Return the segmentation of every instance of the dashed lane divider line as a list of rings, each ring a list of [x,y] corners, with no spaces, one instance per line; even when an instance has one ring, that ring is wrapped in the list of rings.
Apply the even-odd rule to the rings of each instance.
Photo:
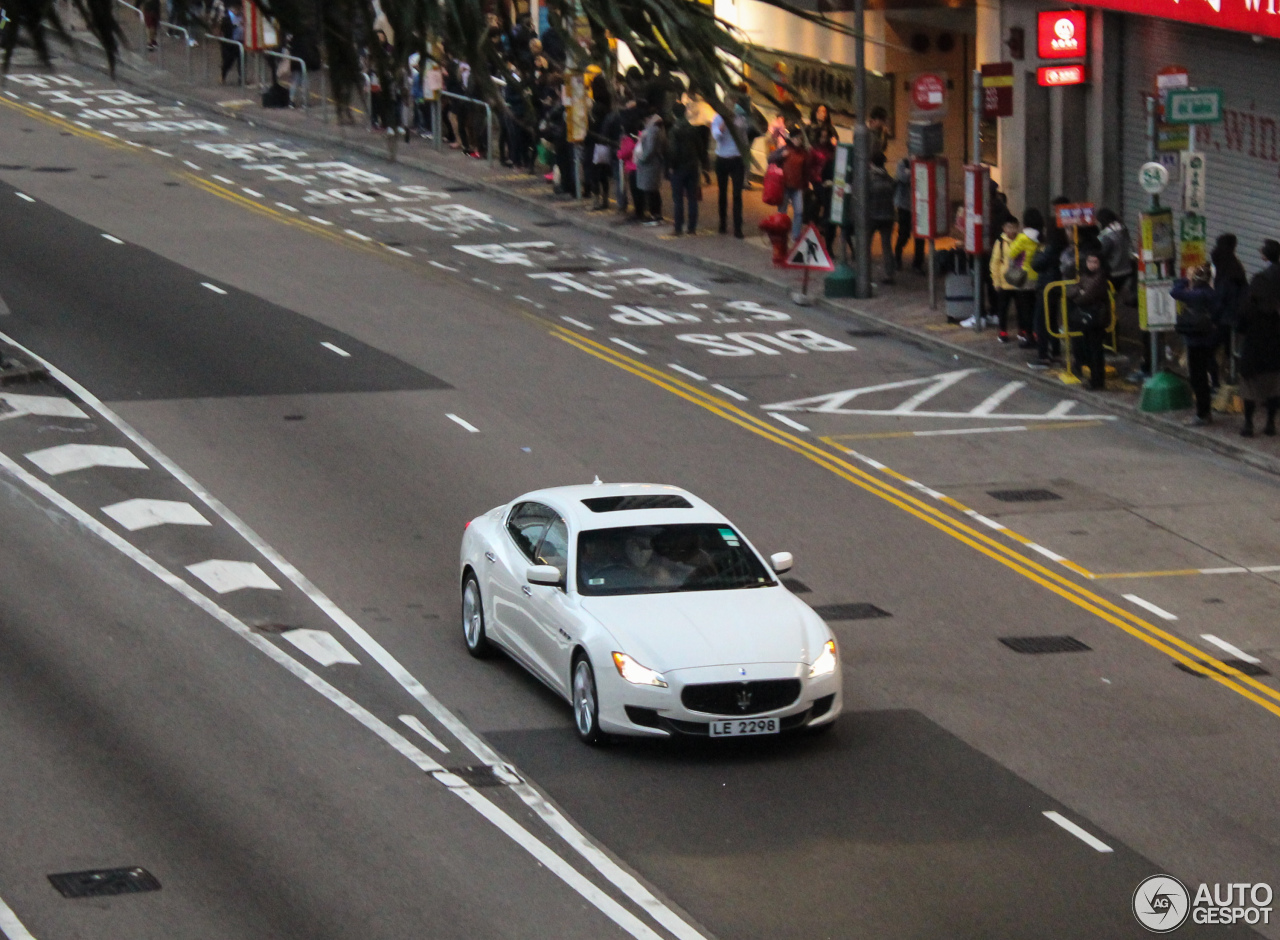
[[[1113,853],[1113,848],[1100,840],[1075,823],[1055,811],[1044,811],[1043,815],[1050,820],[1100,853]]]
[[[328,341],[322,341],[319,345],[344,358],[351,358],[352,354],[344,349]]]
[[[1206,657],[1202,650],[1079,584],[903,490],[897,488],[835,454],[778,427],[671,374],[624,355],[603,344],[544,320],[543,324],[557,338],[711,412],[736,425],[800,455],[974,549],[1139,640],[1176,661],[1193,669],[1202,668]],[[1280,717],[1280,692],[1222,662],[1213,661],[1211,679]]]
[[[101,237],[106,240],[114,244],[123,245],[126,243],[121,239],[111,234],[103,233],[102,232]]]
[[[479,433],[479,429],[457,415],[452,413],[447,413],[446,417],[471,433]]]
[[[1167,621],[1173,621],[1179,619],[1176,615],[1167,611],[1135,594],[1124,594],[1123,597],[1130,602]]]
[[[1201,638],[1207,642],[1221,649],[1231,657],[1252,664],[1261,664],[1261,659],[1245,652],[1232,644],[1212,634],[1202,634]]]
[[[493,803],[440,765],[385,723],[217,605],[21,467],[1,452],[0,465],[196,604],[361,722],[420,768],[434,776],[636,940],[664,939]],[[476,756],[499,773],[508,774],[508,766],[488,744],[460,720],[372,636],[294,566],[210,492],[77,381],[12,338],[0,332],[0,338],[44,365],[55,380],[109,422],[230,526],[280,572],[432,716]],[[654,895],[575,827],[528,782],[510,787],[565,842],[626,897],[680,940],[705,940],[705,936]]]

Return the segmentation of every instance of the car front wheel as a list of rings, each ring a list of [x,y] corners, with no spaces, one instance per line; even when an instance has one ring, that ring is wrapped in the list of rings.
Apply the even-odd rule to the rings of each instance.
[[[585,744],[594,745],[602,743],[605,737],[599,729],[597,688],[592,667],[586,655],[580,655],[574,662],[572,682],[572,700],[575,724],[578,735]]]
[[[492,648],[486,633],[482,600],[478,583],[474,575],[468,574],[463,587],[461,611],[464,640],[469,653],[476,658],[483,658],[491,654]]]

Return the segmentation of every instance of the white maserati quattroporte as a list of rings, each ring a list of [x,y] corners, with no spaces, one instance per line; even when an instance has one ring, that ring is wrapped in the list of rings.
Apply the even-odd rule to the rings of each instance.
[[[660,484],[596,484],[543,489],[528,493],[469,522],[462,541],[460,564],[463,633],[468,650],[479,658],[499,646],[572,705],[577,733],[590,744],[610,734],[661,737],[679,735],[723,736],[773,734],[797,729],[829,727],[841,710],[841,664],[835,638],[821,618],[774,577],[792,566],[791,554],[778,552],[765,561],[740,531],[710,505],[680,488]]]

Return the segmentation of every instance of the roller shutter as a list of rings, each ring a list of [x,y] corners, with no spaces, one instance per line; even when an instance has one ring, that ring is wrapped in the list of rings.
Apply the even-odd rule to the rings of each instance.
[[[1258,45],[1248,35],[1145,17],[1125,17],[1123,44],[1124,52],[1123,217],[1132,228],[1150,198],[1138,187],[1138,169],[1146,159],[1146,120],[1142,92],[1153,90],[1155,73],[1170,64],[1186,66],[1192,86],[1221,88],[1224,92],[1225,122],[1201,127],[1196,148],[1206,154],[1209,245],[1222,232],[1233,232],[1240,237],[1239,256],[1251,273],[1262,265],[1257,250],[1264,238],[1280,238],[1280,90],[1280,43],[1270,39]],[[1181,209],[1181,181],[1175,169],[1163,203]]]

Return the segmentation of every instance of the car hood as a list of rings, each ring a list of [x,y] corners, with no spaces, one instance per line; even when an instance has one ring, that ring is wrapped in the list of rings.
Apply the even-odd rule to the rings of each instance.
[[[743,663],[810,663],[829,634],[817,615],[781,586],[752,589],[588,597],[582,598],[582,606],[610,632],[624,652],[657,671]]]

